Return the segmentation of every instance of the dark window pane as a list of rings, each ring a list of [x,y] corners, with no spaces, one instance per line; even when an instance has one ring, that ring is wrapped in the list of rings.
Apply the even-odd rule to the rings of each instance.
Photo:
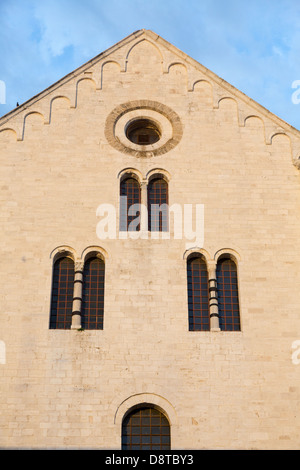
[[[209,305],[208,282],[208,278],[206,266],[204,260],[198,257],[188,259],[187,266],[188,292],[189,327],[189,331],[206,331],[210,329],[209,318]]]
[[[219,318],[221,331],[240,331],[240,323],[239,306],[238,295],[237,272],[235,262],[229,259],[224,259],[219,261],[217,267],[217,280],[219,304]]]
[[[168,202],[168,184],[164,179],[160,178],[155,179],[151,180],[148,186],[148,231],[168,231],[168,221],[169,217]]]
[[[170,427],[167,419],[160,411],[150,407],[144,407],[133,411],[123,420],[122,429],[122,449],[143,449],[147,450],[154,449],[170,449]]]
[[[140,188],[139,183],[133,178],[127,178],[121,182],[120,187],[120,231],[140,231],[140,205],[141,201]]]
[[[98,258],[91,258],[85,263],[83,275],[82,307],[82,329],[103,329],[104,301],[104,276],[105,266],[103,261]]]
[[[51,303],[50,324],[50,329],[70,329],[71,325],[72,317],[73,289],[74,281],[74,264],[73,260],[67,257],[60,258],[55,262],[53,270],[52,297]]]

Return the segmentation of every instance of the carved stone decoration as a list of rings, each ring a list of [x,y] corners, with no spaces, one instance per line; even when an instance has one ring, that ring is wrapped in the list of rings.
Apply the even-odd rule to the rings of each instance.
[[[146,100],[132,101],[122,104],[114,109],[107,117],[105,127],[105,135],[110,145],[121,152],[138,157],[152,157],[166,153],[178,145],[182,137],[183,131],[182,123],[177,113],[167,106],[158,102]],[[149,120],[156,123],[160,131],[160,137],[158,141],[149,145],[139,145],[130,141],[126,135],[126,128],[135,120]]]

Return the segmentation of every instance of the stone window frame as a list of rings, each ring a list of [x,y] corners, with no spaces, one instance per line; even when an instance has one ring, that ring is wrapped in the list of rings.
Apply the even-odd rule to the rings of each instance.
[[[231,330],[226,328],[225,329],[220,327],[220,330],[224,332],[229,332],[233,331],[236,332],[241,331],[241,324],[240,303],[240,297],[239,280],[238,265],[236,257],[231,253],[225,252],[220,253],[217,259],[216,266],[216,281],[218,293],[221,292],[220,291],[220,287],[218,284],[218,278],[217,274],[219,263],[222,261],[230,260],[234,263],[236,271],[237,281],[236,290],[237,288],[236,296],[237,294],[238,313],[239,325],[239,329],[235,329]],[[218,302],[218,314],[219,322],[220,324],[220,319],[221,315],[220,310],[220,302]],[[220,298],[219,293],[218,295]]]
[[[197,247],[184,251],[183,258],[185,262],[186,270],[187,273],[187,262],[189,257],[194,255],[203,257],[203,258],[206,263],[208,273],[209,293],[210,330],[210,332],[235,333],[243,332],[242,331],[241,298],[240,297],[239,265],[241,261],[241,258],[239,254],[236,250],[229,248],[218,250],[212,258],[207,250]],[[238,297],[239,311],[240,329],[232,331],[230,330],[221,330],[220,326],[219,317],[218,287],[217,282],[217,266],[219,261],[226,258],[234,261],[237,272],[237,281]],[[205,334],[205,331],[201,332]]]
[[[51,252],[50,257],[52,264],[52,269],[51,290],[50,297],[52,300],[53,282],[53,272],[55,263],[59,258],[68,257],[72,259],[74,263],[74,278],[73,289],[72,312],[71,310],[72,320],[70,330],[78,330],[82,329],[81,320],[82,310],[83,280],[85,263],[90,259],[96,257],[100,258],[104,264],[104,269],[106,269],[106,264],[108,256],[107,252],[102,247],[96,246],[91,246],[84,249],[80,257],[78,257],[76,251],[72,248],[68,246],[59,246]],[[50,327],[51,307],[51,302],[50,302],[49,325]],[[104,293],[105,291],[105,277],[104,279]],[[104,295],[104,304],[105,302],[105,293]],[[92,330],[95,331],[102,331],[100,330]],[[103,325],[104,323],[104,316],[103,318]]]
[[[171,447],[176,446],[176,442],[180,443],[181,430],[177,413],[172,403],[161,395],[156,393],[151,393],[142,391],[126,397],[120,402],[119,397],[115,397],[110,405],[114,417],[113,422],[115,429],[116,438],[120,439],[120,444],[122,437],[122,425],[123,419],[132,409],[145,405],[150,405],[158,409],[165,415],[168,420],[170,425]]]
[[[70,292],[72,299],[72,304],[73,306],[74,292],[75,268],[75,259],[73,250],[70,250],[69,247],[64,247],[56,251],[53,257],[52,265],[51,288],[50,304],[49,321],[49,329],[53,330],[60,329],[64,330],[68,330],[71,328],[62,328],[52,327],[53,307],[54,286],[55,276],[55,269],[57,262],[64,259],[68,259],[72,260],[74,270],[72,283],[73,283],[72,289],[72,293]],[[71,316],[71,320],[70,325],[72,324],[72,309],[70,312],[65,314]]]
[[[111,146],[120,152],[137,157],[153,157],[167,153],[178,145],[183,135],[183,127],[180,119],[177,113],[169,107],[159,102],[148,100],[137,100],[124,103],[113,109],[107,117],[104,131],[106,139]],[[129,123],[136,119],[148,119],[156,123],[161,132],[161,137],[155,144],[149,145],[138,145],[131,142],[127,139],[125,130]]]
[[[210,331],[211,315],[210,309],[211,311],[210,299],[209,282],[208,269],[206,260],[202,253],[196,252],[194,251],[188,255],[186,260],[187,276],[188,303],[188,311],[189,331]],[[195,327],[191,328],[191,312],[189,304],[189,298],[191,293],[194,299],[193,285],[190,287],[188,275],[189,271],[189,265],[196,259],[202,260],[205,265],[206,275],[206,285],[201,288],[207,289],[207,297],[208,329],[201,328],[197,329]],[[199,296],[201,296],[203,291],[201,291]],[[194,317],[194,310],[193,313],[193,319]]]
[[[147,172],[145,176],[138,170],[134,168],[125,168],[118,173],[118,193],[120,196],[120,189],[122,181],[127,178],[132,178],[136,180],[140,186],[140,202],[141,206],[140,223],[140,228],[139,233],[142,232],[141,237],[143,237],[142,233],[147,234],[152,230],[150,230],[149,226],[148,221],[148,186],[151,181],[156,178],[160,178],[164,180],[167,184],[168,196],[168,205],[169,203],[169,190],[171,177],[170,173],[166,170],[161,168],[153,168]],[[119,237],[123,239],[122,233],[124,233],[124,230],[120,230],[120,215],[121,211],[120,198],[119,196],[119,205],[117,213],[118,221],[117,219],[117,224],[119,228]],[[169,233],[170,229],[168,225],[168,230],[163,233]],[[134,232],[130,232],[134,239]],[[162,231],[156,231],[159,233]],[[146,239],[148,237],[146,234]]]
[[[119,218],[119,222],[118,224],[120,233],[121,232],[127,232],[128,230],[128,213],[126,216],[127,221],[126,222],[126,230],[122,227],[121,220],[121,214],[122,210],[120,196],[121,198],[121,186],[124,181],[128,179],[133,179],[137,182],[139,190],[139,204],[142,204],[142,187],[140,177],[134,170],[130,170],[126,169],[127,170],[123,170],[120,174],[119,189],[119,209],[118,214]],[[141,222],[139,225],[139,230],[136,231],[141,231]],[[127,206],[127,211],[128,209],[128,204]]]

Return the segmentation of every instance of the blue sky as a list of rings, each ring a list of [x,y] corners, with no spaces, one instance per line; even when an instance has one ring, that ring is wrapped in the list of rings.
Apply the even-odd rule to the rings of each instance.
[[[23,103],[78,67],[135,31],[143,28],[152,30],[293,126],[300,130],[300,90],[300,0],[83,0],[0,0],[0,80],[6,84],[5,103],[0,99],[0,117],[14,108],[17,102]]]

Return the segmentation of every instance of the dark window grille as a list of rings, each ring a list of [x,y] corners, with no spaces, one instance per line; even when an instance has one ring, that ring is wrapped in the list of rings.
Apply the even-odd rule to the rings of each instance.
[[[136,209],[140,208],[141,199],[140,188],[139,183],[133,178],[127,178],[121,182],[120,187],[120,231],[140,231],[140,209],[139,211]]]
[[[240,331],[240,316],[239,309],[238,290],[237,269],[233,260],[229,259],[223,259],[218,262],[217,269],[218,302],[219,306],[219,315],[220,329],[224,331]]]
[[[103,329],[104,301],[104,288],[105,266],[103,261],[98,258],[91,258],[85,263],[83,275],[82,307],[82,312],[81,325],[83,329]]]
[[[122,450],[165,450],[170,449],[170,426],[166,417],[157,409],[150,407],[142,407],[135,410],[125,417],[122,424]]]
[[[187,266],[188,292],[189,331],[206,331],[210,329],[209,302],[208,275],[206,265],[206,263],[199,257],[188,259]]]
[[[137,119],[132,122],[126,129],[126,135],[129,140],[134,143],[140,145],[148,145],[156,143],[160,139],[161,135],[160,136],[160,131],[156,124],[150,120],[146,119]]]
[[[49,329],[71,329],[72,315],[73,291],[74,287],[74,264],[73,260],[67,257],[59,258],[55,263],[53,269],[52,292],[50,322]]]
[[[146,145],[149,144],[150,140],[150,136],[146,134],[139,134],[137,140],[138,140],[138,144],[142,145]]]
[[[156,178],[151,180],[148,186],[148,231],[168,231],[168,227],[169,223],[168,218],[169,218],[168,201],[168,184],[164,179],[160,178]]]

